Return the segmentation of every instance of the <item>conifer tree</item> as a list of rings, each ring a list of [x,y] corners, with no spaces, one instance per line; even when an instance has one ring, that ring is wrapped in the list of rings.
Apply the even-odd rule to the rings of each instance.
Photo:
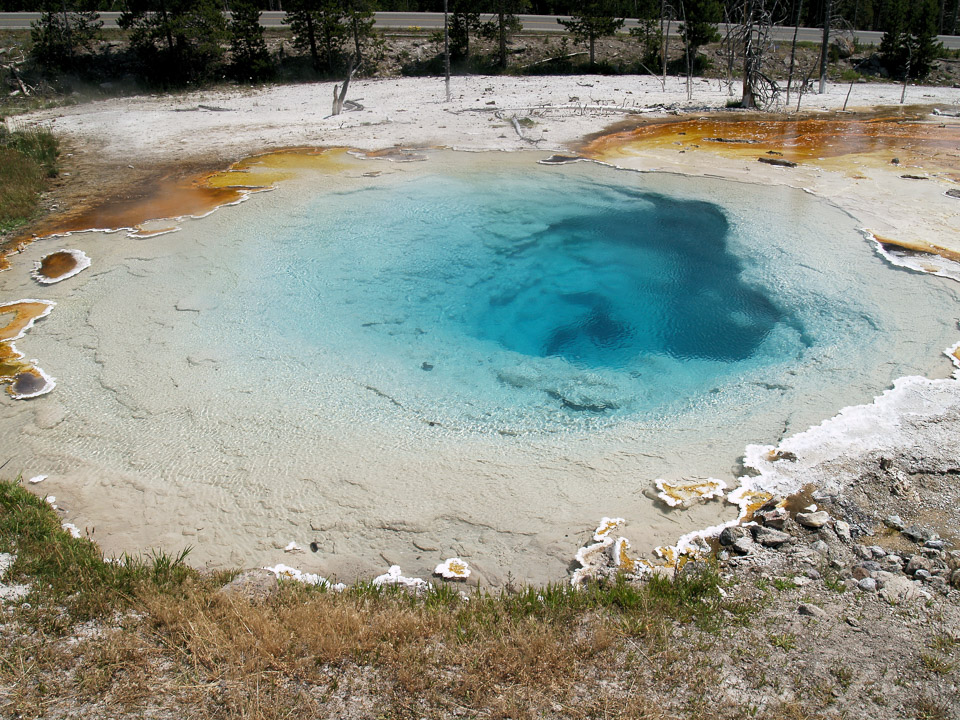
[[[880,44],[880,54],[885,67],[893,74],[900,77],[923,78],[928,74],[937,55],[941,49],[941,45],[937,40],[938,5],[936,0],[895,0],[890,4],[886,17],[886,29]]]
[[[485,37],[497,40],[498,44],[498,64],[501,69],[507,69],[507,42],[509,35],[522,31],[522,25],[518,16],[526,6],[526,0],[492,0],[488,6],[494,17],[490,22],[481,24],[480,33]]]
[[[252,0],[235,0],[232,7],[232,18],[229,25],[231,52],[231,70],[235,78],[251,81],[262,80],[272,73],[273,68],[264,38],[264,32],[259,20],[261,12]]]
[[[699,47],[719,39],[719,35],[716,27],[722,16],[722,10],[719,0],[681,0],[681,5],[683,22],[680,27],[680,32],[690,58],[694,58]]]
[[[47,71],[73,71],[78,70],[79,55],[90,50],[98,37],[103,23],[99,18],[99,13],[89,8],[89,3],[81,3],[74,0],[44,0],[41,4],[41,17],[31,25],[31,37],[33,44],[31,52],[35,59]]]
[[[449,37],[451,60],[456,61],[462,61],[468,58],[470,53],[470,34],[479,32],[480,26],[480,19],[479,4],[477,0],[452,0],[449,5],[450,17]]]
[[[335,69],[342,57],[343,44],[347,37],[347,29],[343,22],[345,15],[343,5],[337,0],[288,0],[285,4],[286,10],[285,23],[289,24],[294,36],[294,46],[301,50],[309,50],[314,70],[330,72]]]
[[[562,20],[558,19],[558,23],[565,27],[572,35],[576,43],[588,45],[589,51],[589,61],[591,66],[595,64],[595,43],[597,38],[614,35],[623,26],[625,19],[621,17],[616,17],[619,9],[613,0],[577,0],[571,10],[571,20]]]
[[[223,53],[223,44],[227,38],[226,22],[221,4],[216,0],[127,0],[127,8],[120,16],[117,25],[130,31],[131,48],[140,61],[143,74],[147,79],[166,85],[177,85],[208,80],[215,76]]]

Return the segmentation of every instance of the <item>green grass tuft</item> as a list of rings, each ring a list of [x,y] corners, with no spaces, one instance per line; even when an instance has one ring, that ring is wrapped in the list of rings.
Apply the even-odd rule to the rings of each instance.
[[[21,226],[35,215],[39,196],[46,186],[46,179],[56,177],[58,170],[59,143],[55,135],[44,129],[27,129],[10,131],[4,125],[0,125],[0,233],[7,232]]]

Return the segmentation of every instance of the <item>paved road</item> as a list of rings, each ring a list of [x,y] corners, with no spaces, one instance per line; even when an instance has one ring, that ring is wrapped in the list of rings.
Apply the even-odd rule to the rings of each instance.
[[[434,29],[443,27],[443,13],[431,13],[380,12],[376,14],[376,26],[382,29],[421,28]],[[556,16],[522,15],[521,20],[525,30],[540,32],[563,32],[563,27],[558,24]],[[40,13],[0,13],[0,29],[29,29],[30,23],[39,18]],[[284,12],[263,12],[261,16],[261,24],[267,27],[281,27]],[[797,38],[802,41],[818,42],[822,35],[822,30],[815,28],[801,28]],[[864,44],[879,44],[883,33],[867,31],[856,31],[856,37]],[[789,42],[793,36],[793,27],[774,28],[773,39]],[[960,36],[940,36],[940,40],[947,49],[960,49]],[[119,13],[105,12],[100,14],[105,27],[115,27]],[[636,25],[636,20],[627,20],[626,27]],[[676,31],[677,24],[673,23],[671,34]],[[719,30],[724,31],[725,27],[722,23]]]

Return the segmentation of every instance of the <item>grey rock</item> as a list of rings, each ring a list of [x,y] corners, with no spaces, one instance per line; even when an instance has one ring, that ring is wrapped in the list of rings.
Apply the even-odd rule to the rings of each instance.
[[[873,558],[873,554],[869,547],[859,544],[855,544],[853,547],[854,554],[858,557],[862,559],[869,559]]]
[[[914,576],[915,579],[925,581],[930,580],[932,576],[931,572],[922,568],[915,571]]]
[[[925,570],[928,574],[932,569],[932,565],[928,559],[923,557],[920,555],[912,555],[903,571],[909,575],[913,575],[919,570]]]
[[[857,585],[860,590],[866,592],[877,592],[877,583],[875,579],[870,577],[866,577],[858,581]]]
[[[903,565],[903,560],[898,555],[892,554],[882,558],[881,563],[883,569],[894,572],[898,572],[902,571]]]
[[[923,528],[917,525],[912,525],[902,530],[902,534],[909,539],[915,542],[920,543],[926,542],[927,540],[931,539],[932,535],[931,531],[927,528]]]
[[[851,529],[849,523],[841,520],[837,520],[834,525],[834,531],[840,540],[846,543],[850,543],[852,540]]]
[[[810,513],[798,513],[795,518],[799,524],[810,529],[820,529],[829,522],[830,516],[827,512],[822,510]]]
[[[770,511],[760,514],[759,519],[764,526],[779,530],[783,530],[787,520],[787,515],[783,513],[774,511]]]
[[[906,526],[902,519],[901,519],[899,515],[889,515],[884,520],[884,524],[888,527],[895,530],[900,531],[904,530]]]
[[[901,576],[885,571],[880,572],[876,573],[875,577],[877,584],[879,588],[883,588],[892,578]]]
[[[798,610],[798,614],[811,617],[822,618],[826,617],[827,613],[821,608],[815,605],[807,603],[799,604]]]
[[[723,529],[720,534],[719,539],[720,544],[724,546],[730,546],[735,545],[736,541],[749,535],[749,532],[747,528],[737,525],[739,526],[728,527]]]
[[[883,570],[881,564],[875,561],[866,561],[862,563],[862,567],[871,572],[877,572]]]
[[[879,594],[891,604],[898,604],[907,603],[921,599],[931,599],[930,594],[923,590],[918,583],[916,583],[901,575],[896,575],[890,577],[884,584]]]
[[[732,545],[732,549],[737,553],[741,555],[745,555],[752,554],[759,550],[759,546],[748,537],[741,537]]]
[[[927,582],[928,586],[933,589],[941,592],[946,591],[948,586],[946,578],[938,576],[935,576],[930,578]]]
[[[752,529],[755,541],[761,545],[774,548],[779,547],[793,540],[792,536],[786,533],[770,528],[755,525]]]
[[[873,545],[869,548],[874,558],[878,559],[883,557],[887,554],[887,550],[882,547],[878,545]]]
[[[945,547],[945,542],[941,539],[928,539],[924,544],[924,548],[926,548],[934,550],[943,551]]]
[[[811,546],[815,551],[821,555],[826,555],[830,552],[830,548],[828,544],[822,540],[818,540]]]

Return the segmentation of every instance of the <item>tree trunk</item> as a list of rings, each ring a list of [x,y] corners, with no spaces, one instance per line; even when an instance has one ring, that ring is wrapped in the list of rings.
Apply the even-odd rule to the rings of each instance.
[[[825,93],[826,87],[830,25],[832,10],[832,0],[826,0],[824,12],[823,33],[821,51],[819,93],[821,94]]]
[[[794,73],[795,63],[795,59],[797,40],[801,17],[802,4],[802,0],[798,0],[795,23],[795,30],[792,42],[786,94],[786,106],[789,107],[790,101],[790,92]]]
[[[744,20],[746,24],[742,93],[741,107],[752,109],[756,107],[753,84],[753,39],[752,35],[753,31],[753,5],[745,3],[744,9],[745,13]]]
[[[312,14],[307,10],[306,17],[306,25],[312,61],[314,69],[318,71],[320,66],[318,52],[315,29]]]
[[[506,69],[507,65],[506,60],[506,37],[505,14],[502,3],[498,13],[499,31],[499,65],[501,69]]]

